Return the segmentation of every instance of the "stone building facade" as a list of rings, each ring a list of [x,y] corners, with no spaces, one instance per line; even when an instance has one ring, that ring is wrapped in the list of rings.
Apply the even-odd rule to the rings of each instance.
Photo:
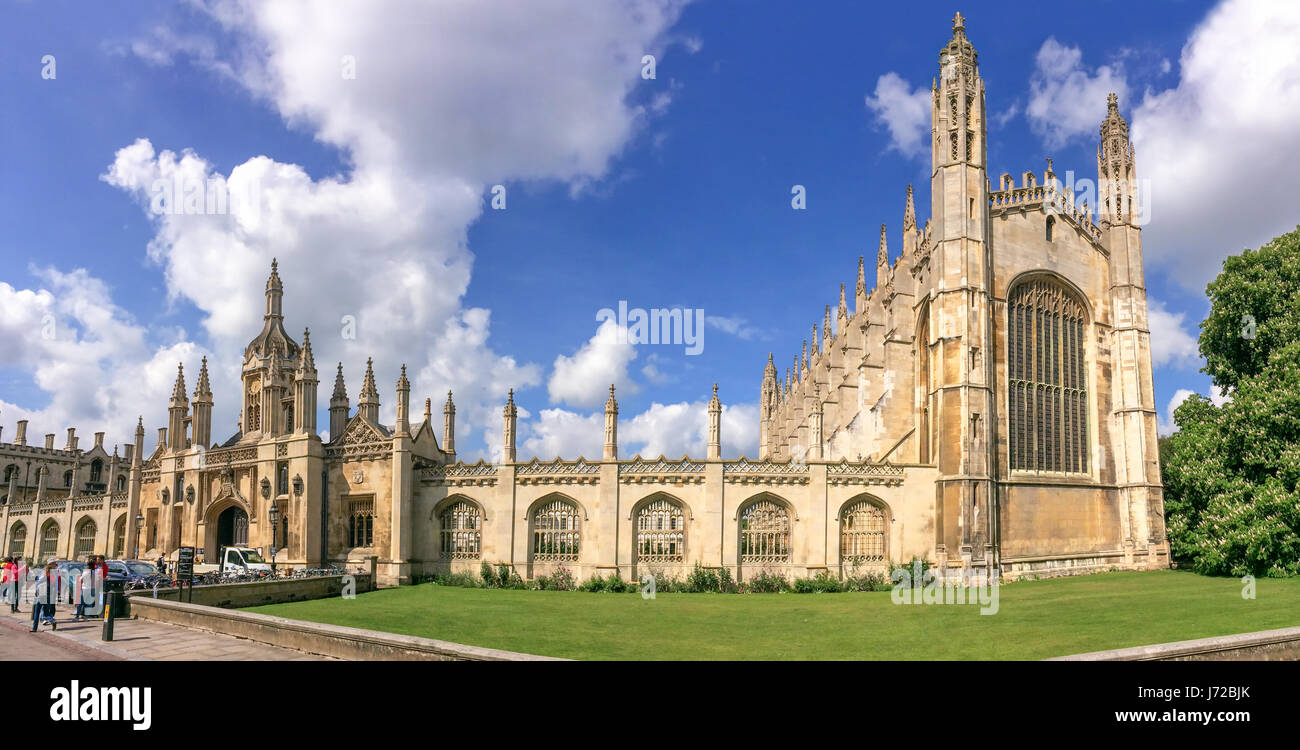
[[[121,460],[97,446],[82,454],[71,431],[65,450],[27,448],[25,438],[0,446],[0,464],[22,468],[19,478],[8,477],[3,549],[63,555],[85,548],[152,557],[191,544],[213,559],[222,545],[276,546],[281,563],[299,566],[376,558],[380,583],[402,583],[435,571],[476,570],[484,562],[510,564],[527,579],[565,566],[579,577],[616,571],[630,579],[648,572],[682,574],[697,563],[747,577],[758,571],[846,574],[920,556],[949,571],[999,571],[1005,577],[1167,567],[1146,299],[1143,277],[1134,150],[1113,94],[1099,132],[1097,215],[1071,195],[1052,170],[1000,175],[994,190],[987,169],[985,94],[976,54],[959,15],[942,51],[932,97],[931,217],[920,223],[909,186],[903,210],[901,253],[892,260],[882,225],[872,290],[860,257],[851,311],[844,287],[782,379],[770,354],[760,382],[760,455],[727,460],[720,453],[721,405],[715,392],[709,406],[708,449],[704,458],[619,458],[615,388],[606,403],[604,451],[600,459],[518,460],[515,437],[517,413],[512,392],[503,410],[503,461],[468,463],[456,459],[454,402],[448,393],[438,440],[431,398],[413,420],[406,370],[395,385],[396,423],[379,423],[380,396],[369,362],[354,411],[339,364],[328,408],[327,439],[316,428],[318,377],[307,331],[299,344],[283,328],[282,283],[274,264],[266,286],[265,325],[244,351],[240,429],[224,443],[212,442],[212,393],[204,361],[191,397],[179,369],[165,427],[148,455],[141,423]],[[32,480],[31,466],[47,467],[41,478],[73,471],[68,488]],[[280,528],[267,521],[272,502],[280,509]],[[131,525],[142,520],[138,548]]]

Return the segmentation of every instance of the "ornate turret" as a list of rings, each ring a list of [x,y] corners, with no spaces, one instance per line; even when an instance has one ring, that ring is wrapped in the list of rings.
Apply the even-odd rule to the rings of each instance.
[[[213,395],[211,389],[206,357],[203,357],[200,371],[193,398],[192,432],[194,445],[206,448],[211,447],[211,417],[213,405]]]
[[[399,378],[396,385],[397,398],[395,432],[399,435],[409,435],[410,430],[409,419],[409,404],[410,384],[406,374],[406,365],[402,364]]]
[[[296,433],[314,434],[316,430],[317,390],[319,382],[310,341],[309,329],[304,329],[303,344],[299,354],[294,380],[294,390],[293,399],[295,424],[289,427]]]
[[[455,455],[455,440],[454,436],[456,408],[452,399],[452,391],[449,389],[443,411],[444,419],[444,431],[443,448],[444,452],[451,455]]]
[[[837,331],[842,332],[847,331],[848,319],[848,312],[846,298],[846,288],[844,284],[841,284],[840,294],[837,315]]]
[[[808,457],[814,459],[823,459],[823,405],[818,384],[814,384],[812,401],[809,416],[809,446]]]
[[[618,457],[617,438],[617,424],[618,406],[615,397],[615,387],[612,383],[609,389],[609,397],[605,405],[605,438],[603,454],[604,461],[616,461]]]
[[[245,363],[253,355],[264,359],[272,349],[274,344],[278,344],[283,356],[292,360],[297,356],[299,347],[287,334],[283,326],[282,304],[283,286],[279,276],[277,263],[273,258],[271,272],[266,283],[266,300],[263,329],[247,346],[245,352]]]
[[[503,410],[503,462],[512,463],[516,461],[516,443],[517,409],[513,400],[513,389],[509,390],[507,403]]]
[[[864,256],[859,255],[857,278],[855,290],[855,313],[859,313],[864,309],[867,296],[865,281]]]
[[[714,383],[712,396],[708,404],[708,429],[707,460],[717,460],[721,459],[720,438],[720,429],[722,408],[717,393],[718,385]]]
[[[883,290],[888,283],[889,275],[889,257],[887,243],[887,229],[885,224],[881,224],[880,231],[877,259],[877,271],[876,290]]]
[[[168,447],[172,452],[184,450],[186,446],[185,421],[188,414],[188,403],[183,373],[183,365],[178,362],[178,372],[173,391],[169,404]]]
[[[341,362],[338,365],[334,387],[329,406],[330,418],[330,429],[329,436],[331,441],[336,441],[341,437],[349,419],[350,405],[346,390]]]
[[[373,423],[378,425],[378,414],[380,403],[373,372],[373,359],[368,357],[366,370],[358,402],[358,414]]]
[[[1135,223],[1134,218],[1137,202],[1135,163],[1135,152],[1129,137],[1128,122],[1119,114],[1117,94],[1109,93],[1107,104],[1107,115],[1100,127],[1100,142],[1097,150],[1100,224],[1104,228],[1114,225]]]

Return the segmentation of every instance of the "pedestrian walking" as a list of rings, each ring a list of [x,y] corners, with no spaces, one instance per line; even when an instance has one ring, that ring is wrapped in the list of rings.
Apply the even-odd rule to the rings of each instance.
[[[55,620],[56,604],[58,597],[60,573],[55,563],[49,562],[45,567],[41,576],[36,583],[35,600],[33,606],[32,632],[37,632],[39,624],[48,623],[52,630],[57,630],[57,624]]]

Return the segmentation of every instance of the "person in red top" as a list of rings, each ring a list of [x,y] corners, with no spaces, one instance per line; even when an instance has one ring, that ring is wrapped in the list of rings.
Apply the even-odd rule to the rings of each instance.
[[[8,601],[10,596],[9,586],[13,573],[13,563],[11,557],[5,557],[0,565],[0,597],[0,601]]]

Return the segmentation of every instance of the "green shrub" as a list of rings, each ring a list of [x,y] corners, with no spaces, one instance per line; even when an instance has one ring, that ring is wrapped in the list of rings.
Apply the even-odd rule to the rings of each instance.
[[[711,593],[721,591],[721,582],[718,570],[711,568],[706,568],[701,564],[696,562],[692,571],[687,577],[685,583],[685,590],[690,593]],[[726,573],[727,568],[721,570]]]
[[[897,585],[918,589],[923,588],[927,572],[933,565],[927,560],[914,556],[908,563],[890,563],[890,573],[889,578],[892,586],[894,581],[898,581]],[[919,563],[920,578],[916,575]]]
[[[765,570],[741,584],[739,590],[743,593],[781,593],[791,590],[791,585],[783,573],[772,572]]]
[[[571,571],[563,567],[559,567],[550,579],[551,585],[555,590],[566,591],[571,591],[577,589],[577,583]]]
[[[481,587],[481,582],[469,573],[461,572],[459,573],[436,573],[431,576],[431,580],[437,585],[462,587],[467,588],[477,588]]]

